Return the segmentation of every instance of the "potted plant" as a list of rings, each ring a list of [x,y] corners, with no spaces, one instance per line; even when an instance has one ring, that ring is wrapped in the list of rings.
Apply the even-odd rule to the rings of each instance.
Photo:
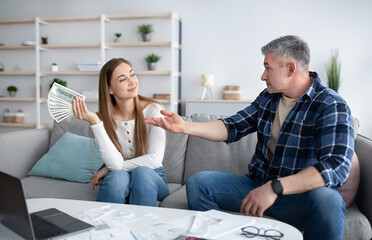
[[[114,33],[115,36],[115,40],[113,41],[118,42],[120,41],[120,36],[121,38],[122,33],[121,33],[117,32],[119,33]]]
[[[8,86],[7,91],[9,92],[9,96],[11,97],[15,97],[17,90],[18,90],[16,86],[10,85],[12,86]]]
[[[67,86],[67,82],[57,78],[54,78],[49,87],[49,90],[55,82],[65,87]]]
[[[147,63],[148,69],[149,70],[151,71],[156,69],[156,64],[161,58],[162,57],[157,55],[153,53],[149,55],[145,58],[145,59]]]
[[[332,54],[330,59],[330,63],[328,64],[327,69],[328,86],[336,92],[338,92],[338,90],[340,86],[340,78],[341,64],[338,59],[338,51],[336,48]]]
[[[151,24],[143,24],[138,27],[138,31],[142,36],[144,42],[148,42],[151,41],[151,34],[154,30],[153,29],[153,25]]]
[[[59,67],[58,67],[57,63],[52,63],[52,69],[51,67],[53,73],[54,72],[58,72],[59,71]]]

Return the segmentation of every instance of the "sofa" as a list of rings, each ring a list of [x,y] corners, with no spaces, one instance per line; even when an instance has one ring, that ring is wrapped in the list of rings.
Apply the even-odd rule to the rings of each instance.
[[[88,123],[71,117],[59,123],[55,122],[52,128],[46,129],[34,129],[0,134],[0,171],[6,172],[22,179],[26,198],[59,198],[95,201],[97,192],[92,190],[90,183],[79,183],[60,179],[37,176],[28,176],[29,172],[33,167],[49,150],[66,131],[91,138],[92,134]],[[182,134],[174,134],[167,131],[167,145],[163,163],[169,185],[170,195],[157,205],[160,207],[188,209],[185,187],[185,183],[188,178],[199,171],[206,170],[224,171],[242,175],[246,174],[248,164],[254,152],[257,139],[255,132],[234,143],[228,144],[221,142],[213,142]],[[371,225],[372,219],[372,205],[370,199],[372,199],[372,140],[358,134],[355,145],[355,152],[359,158],[360,170],[360,184],[354,201],[351,206],[347,208],[345,215],[345,225],[343,239],[371,239],[372,235]],[[183,118],[187,121],[206,121],[218,119],[218,116],[197,114]]]

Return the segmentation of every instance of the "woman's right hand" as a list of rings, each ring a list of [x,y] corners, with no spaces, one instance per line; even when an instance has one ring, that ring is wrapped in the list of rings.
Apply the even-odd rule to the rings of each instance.
[[[110,171],[108,167],[106,166],[101,169],[93,174],[93,176],[91,180],[92,190],[94,191],[96,186],[100,185],[102,183],[103,179]]]
[[[73,107],[73,112],[76,118],[78,119],[87,121],[92,125],[96,124],[100,122],[100,120],[97,114],[89,111],[87,108],[84,100],[80,98],[75,98],[72,103]]]

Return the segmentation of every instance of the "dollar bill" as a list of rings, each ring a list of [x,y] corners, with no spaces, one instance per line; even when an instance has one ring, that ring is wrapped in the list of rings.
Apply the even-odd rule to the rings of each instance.
[[[56,122],[58,122],[62,121],[73,114],[72,105],[72,101],[76,98],[78,97],[84,100],[85,100],[85,96],[72,90],[61,85],[57,83],[54,83],[48,94],[48,98],[47,102],[49,113]]]
[[[63,86],[57,83],[53,83],[52,87],[49,92],[48,96],[50,95],[55,97],[61,100],[68,102],[72,104],[72,101],[77,97],[79,97],[85,100],[85,96]]]

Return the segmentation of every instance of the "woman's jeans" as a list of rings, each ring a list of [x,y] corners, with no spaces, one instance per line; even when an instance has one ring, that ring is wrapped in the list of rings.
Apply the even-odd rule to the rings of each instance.
[[[97,197],[97,201],[102,202],[121,203],[125,203],[129,195],[129,204],[152,206],[156,206],[157,199],[160,201],[169,195],[168,183],[166,179],[164,170],[162,167],[155,169],[143,166],[135,168],[131,173],[129,173],[123,170],[115,170],[106,175],[100,185]]]
[[[304,239],[333,239],[342,239],[344,224],[345,203],[337,190],[325,187],[321,187],[302,194],[284,195],[277,198],[273,205],[264,212],[264,215],[270,216],[293,226],[304,232]],[[189,209],[203,211],[213,209],[223,209],[225,210],[239,212],[242,201],[251,190],[261,186],[249,176],[239,176],[234,174],[222,172],[204,171],[196,174],[189,178],[186,183],[187,196]]]

